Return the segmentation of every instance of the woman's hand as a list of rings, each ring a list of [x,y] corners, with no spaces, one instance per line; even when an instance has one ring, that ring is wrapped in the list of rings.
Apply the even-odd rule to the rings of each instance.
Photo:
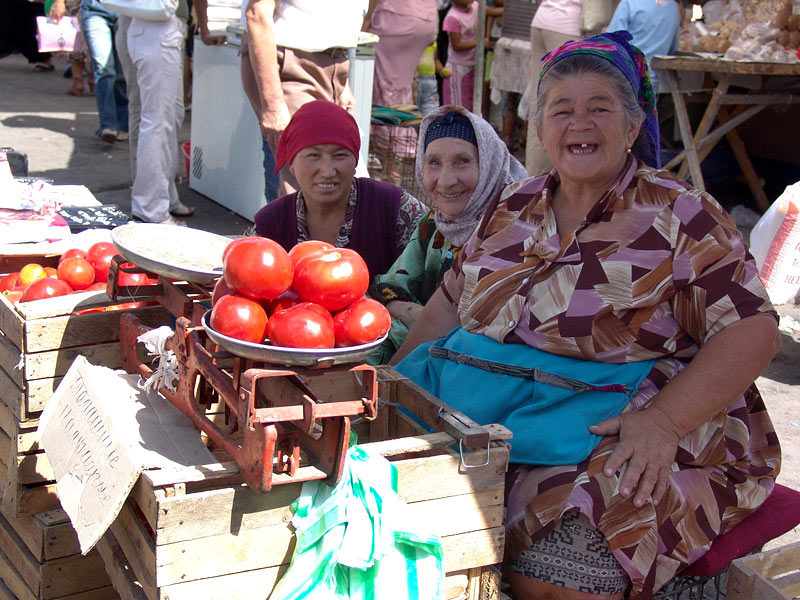
[[[423,310],[423,306],[414,302],[394,300],[386,304],[386,307],[393,319],[398,319],[410,329],[418,319]]]
[[[49,12],[48,17],[53,20],[57,22],[66,14],[65,0],[55,0]]]
[[[612,477],[627,461],[619,486],[620,494],[624,497],[628,497],[636,491],[633,502],[636,507],[642,507],[651,497],[655,506],[659,503],[666,489],[671,468],[681,436],[668,416],[659,409],[652,406],[648,408],[612,417],[588,428],[591,432],[598,435],[619,435],[619,441],[604,465],[605,476]]]

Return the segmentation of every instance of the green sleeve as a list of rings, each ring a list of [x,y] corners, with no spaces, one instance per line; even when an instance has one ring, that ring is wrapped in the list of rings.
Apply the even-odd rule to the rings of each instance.
[[[386,274],[376,276],[369,294],[385,304],[393,300],[401,300],[424,304],[424,300],[419,297],[421,287],[425,276],[426,256],[428,244],[423,244],[420,238],[420,232],[426,225],[428,219],[424,218],[414,232],[407,246]]]

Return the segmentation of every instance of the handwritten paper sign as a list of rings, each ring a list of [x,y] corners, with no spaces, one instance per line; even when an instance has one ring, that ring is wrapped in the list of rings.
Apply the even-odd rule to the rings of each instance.
[[[137,387],[138,377],[91,365],[83,356],[77,356],[40,417],[39,436],[55,474],[60,502],[76,529],[82,553],[89,552],[116,517],[141,472],[146,469],[209,464],[217,462],[200,440],[199,434],[176,408],[156,392],[147,393]]]

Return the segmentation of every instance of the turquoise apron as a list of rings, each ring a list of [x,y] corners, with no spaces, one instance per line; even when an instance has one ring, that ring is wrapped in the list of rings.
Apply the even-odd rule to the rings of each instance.
[[[396,366],[396,370],[451,406],[481,424],[500,423],[513,432],[510,461],[514,462],[545,465],[563,465],[576,464],[586,459],[603,437],[588,432],[589,426],[621,413],[636,393],[641,383],[652,370],[655,360],[618,364],[589,361],[556,355],[522,344],[503,344],[483,335],[470,333],[457,326],[445,337],[418,347]]]

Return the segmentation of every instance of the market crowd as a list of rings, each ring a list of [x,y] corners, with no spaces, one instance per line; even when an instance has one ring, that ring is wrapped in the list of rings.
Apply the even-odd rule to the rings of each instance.
[[[288,250],[304,240],[321,240],[360,252],[373,280],[368,294],[386,305],[393,319],[390,334],[368,361],[387,364],[480,423],[502,423],[514,433],[507,490],[505,575],[516,598],[648,598],[707,551],[713,541],[759,507],[771,493],[780,467],[780,447],[754,381],[778,349],[777,317],[735,223],[712,197],[661,169],[657,82],[647,64],[652,55],[675,52],[683,9],[673,0],[621,0],[613,14],[600,14],[591,0],[542,0],[530,24],[530,59],[525,166],[512,154],[515,120],[499,134],[474,99],[477,48],[490,51],[502,32],[506,9],[501,1],[488,2],[486,23],[478,24],[479,2],[420,0],[250,0],[241,8],[245,30],[240,51],[242,84],[262,131],[267,204],[255,216],[254,233],[276,240]],[[175,15],[159,22],[114,15],[98,0],[54,0],[47,14],[81,13],[100,116],[98,135],[111,144],[126,138],[132,147],[133,216],[143,221],[169,223],[193,213],[176,198],[177,131],[184,114],[182,65],[189,6],[180,0]],[[347,56],[362,30],[378,34],[373,102],[388,108],[416,104],[423,113],[414,142],[415,176],[427,197],[418,199],[393,181],[379,181],[358,170],[361,150]],[[222,42],[209,32],[205,0],[194,0],[194,18],[203,44]],[[30,53],[37,70],[52,68],[47,59]],[[519,99],[505,98],[511,112]]]

